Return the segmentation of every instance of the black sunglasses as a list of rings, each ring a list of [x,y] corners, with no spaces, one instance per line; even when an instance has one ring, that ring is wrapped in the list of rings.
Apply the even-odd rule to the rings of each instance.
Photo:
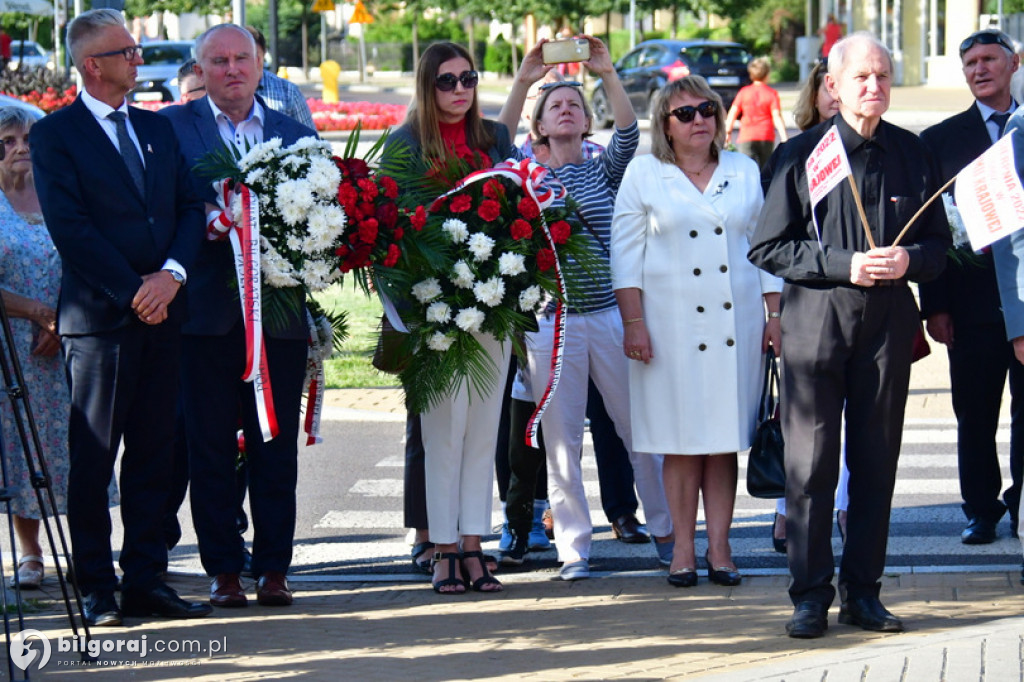
[[[961,58],[969,50],[976,45],[999,45],[1010,51],[1011,54],[1015,52],[1013,47],[1001,33],[988,30],[983,30],[972,34],[961,43],[959,49],[959,54]]]
[[[541,92],[561,87],[572,87],[577,88],[582,87],[582,83],[575,81],[553,81],[555,82],[546,83],[542,85],[537,89]]]
[[[698,112],[705,120],[716,116],[718,110],[718,106],[715,102],[709,101],[705,101],[696,106],[686,105],[675,109],[669,112],[668,116],[673,116],[683,123],[689,123],[693,121]]]
[[[465,89],[472,89],[476,87],[479,80],[479,76],[477,71],[468,70],[463,72],[457,76],[452,73],[446,73],[438,75],[435,79],[435,87],[442,92],[449,92],[454,90],[460,82]]]
[[[131,61],[137,56],[141,55],[143,49],[141,45],[134,45],[125,48],[89,55],[89,57],[94,58],[122,55],[126,61]]]

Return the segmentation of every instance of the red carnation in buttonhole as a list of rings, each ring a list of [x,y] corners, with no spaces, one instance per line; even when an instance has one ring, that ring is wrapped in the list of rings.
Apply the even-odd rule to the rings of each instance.
[[[539,209],[535,201],[529,197],[524,197],[519,201],[517,209],[520,215],[527,220],[531,220],[536,219],[539,215]]]
[[[453,213],[461,213],[469,210],[472,206],[472,200],[470,196],[465,194],[460,194],[451,200],[449,210]]]
[[[542,271],[546,271],[555,266],[555,257],[553,251],[547,248],[542,249],[538,250],[536,258],[538,268]]]
[[[564,244],[568,239],[571,234],[571,227],[565,220],[559,220],[550,225],[549,230],[553,241],[557,244]]]
[[[529,239],[532,237],[533,229],[528,221],[521,219],[515,219],[510,227],[510,233],[512,238],[516,240]]]
[[[482,202],[477,211],[479,217],[486,221],[490,222],[493,221],[499,217],[501,213],[501,208],[499,202],[488,199]]]

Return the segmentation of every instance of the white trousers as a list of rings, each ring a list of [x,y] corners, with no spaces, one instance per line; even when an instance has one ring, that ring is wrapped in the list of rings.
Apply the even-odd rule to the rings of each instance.
[[[583,438],[589,378],[593,380],[604,401],[606,409],[623,443],[628,448],[638,495],[643,507],[648,530],[654,535],[665,536],[672,534],[671,521],[662,481],[662,454],[633,453],[630,421],[627,359],[622,352],[623,329],[617,308],[595,313],[567,315],[562,370],[553,398],[542,418],[544,444],[547,455],[548,491],[553,518],[559,561],[568,562],[589,558],[592,533],[592,526],[584,488],[580,456]],[[526,336],[534,400],[539,402],[548,383],[554,334],[554,315],[539,318],[539,331]]]
[[[493,384],[485,395],[481,395],[465,382],[454,395],[421,415],[422,438],[425,452],[425,485],[430,541],[440,544],[456,543],[461,535],[487,535],[490,531],[495,443],[510,354],[509,345],[500,343],[491,335],[475,335],[496,366]]]

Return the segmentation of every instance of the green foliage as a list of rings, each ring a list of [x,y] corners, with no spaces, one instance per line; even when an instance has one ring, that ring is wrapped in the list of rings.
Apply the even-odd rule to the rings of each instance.
[[[302,45],[301,34],[303,21],[307,23],[308,45],[314,54],[319,55],[320,31],[319,15],[308,11],[309,5],[303,3],[299,0],[278,0],[278,51],[279,63],[286,65],[302,65]],[[268,31],[268,11],[265,3],[248,3],[246,17],[247,23],[259,29],[266,35]],[[139,0],[145,2],[149,0]]]
[[[738,38],[755,53],[762,54],[773,50],[780,36],[788,26],[795,23],[801,26],[804,13],[803,0],[766,0],[763,4],[740,16],[735,22]]]
[[[512,55],[511,44],[505,39],[503,35],[499,35],[495,40],[487,45],[483,63],[485,71],[503,74],[512,74]]]
[[[787,58],[777,65],[773,66],[771,77],[772,82],[794,82],[799,81],[800,76],[799,69],[799,65],[793,60]]]
[[[422,14],[412,11],[400,12],[394,11],[389,13],[381,21],[376,21],[368,26],[365,38],[366,42],[380,42],[411,43],[413,22],[418,22],[417,28],[419,41],[426,43],[445,40],[465,44],[467,40],[465,30],[457,18],[445,13],[438,13],[430,19],[426,19]]]
[[[0,27],[15,40],[29,40],[29,29],[33,24],[37,25],[36,35],[35,39],[45,50],[53,50],[53,22],[52,18],[36,16],[18,12],[0,14]]]

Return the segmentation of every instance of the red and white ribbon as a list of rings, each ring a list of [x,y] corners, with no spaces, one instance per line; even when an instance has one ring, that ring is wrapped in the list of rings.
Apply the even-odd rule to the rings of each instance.
[[[270,376],[263,339],[260,256],[259,209],[258,198],[243,184],[239,184],[234,188],[240,195],[242,208],[240,220],[233,222],[228,232],[228,238],[232,246],[246,341],[246,360],[242,380],[253,383],[258,417],[264,441],[269,441],[278,435],[278,425],[274,409]],[[230,193],[225,191],[218,199],[226,203],[221,207],[227,210]]]
[[[230,209],[233,192],[231,179],[223,179],[213,183],[218,197],[218,202],[221,207],[220,212],[212,212],[208,216],[206,238],[211,241],[225,240],[234,223]]]
[[[529,159],[519,160],[509,159],[498,164],[493,168],[472,173],[464,178],[459,187],[447,194],[453,194],[470,183],[493,177],[504,177],[510,179],[530,196],[538,206],[545,238],[555,257],[555,276],[561,297],[556,307],[550,374],[545,389],[527,425],[525,441],[529,447],[540,448],[538,433],[542,417],[552,399],[560,378],[564,352],[565,318],[563,303],[567,296],[566,287],[558,259],[555,245],[543,213],[555,200],[566,197],[566,189],[547,168]]]
[[[307,399],[304,423],[304,431],[307,435],[306,446],[321,443],[320,427],[325,380],[324,359],[330,347],[330,331],[326,332],[326,338],[307,308],[306,313],[307,326],[309,330],[306,379],[306,387]]]

